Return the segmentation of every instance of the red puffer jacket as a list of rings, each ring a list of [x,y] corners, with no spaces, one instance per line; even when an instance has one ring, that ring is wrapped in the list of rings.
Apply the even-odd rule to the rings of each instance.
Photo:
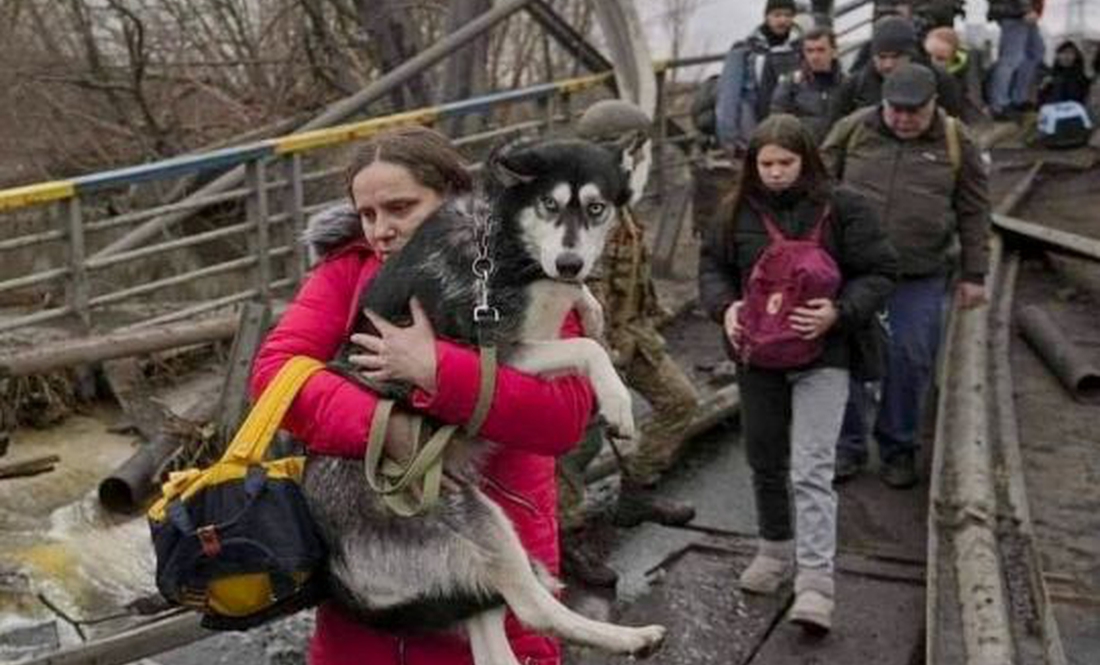
[[[504,508],[527,551],[556,574],[559,560],[554,457],[565,453],[581,439],[595,402],[587,379],[567,376],[546,381],[502,366],[499,370],[494,397],[481,434],[501,446],[486,467],[484,491]],[[359,294],[368,286],[382,263],[361,240],[333,253],[312,271],[289,307],[263,343],[254,360],[250,388],[256,397],[290,357],[300,354],[328,361],[348,336]],[[313,665],[472,664],[472,655],[464,637],[449,635],[403,639],[369,630],[353,621],[329,603],[318,609],[316,630],[311,644],[310,661]],[[311,454],[362,457],[377,397],[333,372],[322,372],[307,381],[284,420],[284,426],[307,443]],[[479,385],[478,353],[470,348],[439,339],[437,345],[437,394],[414,393],[414,404],[425,413],[443,422],[462,424],[472,413]],[[554,640],[526,631],[510,616],[507,627],[514,651],[522,663],[560,663],[559,647]],[[581,335],[578,318],[572,314],[563,326],[563,336]]]

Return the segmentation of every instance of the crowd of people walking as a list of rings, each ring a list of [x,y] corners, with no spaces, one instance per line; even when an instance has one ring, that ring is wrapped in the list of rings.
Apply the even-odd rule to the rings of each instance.
[[[796,597],[788,618],[817,633],[833,627],[838,484],[866,471],[871,440],[877,445],[881,480],[901,491],[919,482],[920,430],[947,307],[972,308],[984,303],[990,211],[986,164],[969,125],[990,120],[1016,119],[1039,104],[1087,103],[1091,82],[1084,52],[1072,41],[1061,45],[1049,70],[1043,70],[1042,0],[990,0],[989,18],[1001,27],[1000,51],[992,68],[954,32],[956,2],[878,2],[871,40],[846,71],[827,20],[831,2],[814,2],[815,25],[800,28],[795,0],[767,0],[761,24],[728,51],[720,76],[702,91],[693,111],[707,148],[696,193],[696,226],[702,237],[698,276],[700,304],[719,327],[741,391],[743,439],[752,476],[759,540],[756,554],[737,582],[747,592],[770,595],[792,578]],[[318,264],[260,351],[252,381],[255,391],[294,353],[329,359],[342,341],[358,294],[446,200],[473,186],[462,158],[446,138],[427,129],[386,132],[365,144],[348,176],[349,205],[330,213],[342,235],[327,234]],[[487,493],[500,502],[529,554],[549,569],[595,585],[614,586],[616,573],[586,549],[585,470],[605,442],[597,427],[583,432],[594,401],[590,385],[574,375],[542,380],[502,367],[483,435],[502,445],[489,462]],[[652,489],[680,457],[700,395],[668,352],[658,327],[669,317],[658,301],[636,198],[622,205],[598,268],[587,280],[606,312],[606,346],[625,381],[648,401],[653,411],[633,451],[620,455],[622,486],[610,520],[619,527],[648,522],[682,526],[694,518],[693,506],[660,498]],[[382,342],[357,340],[374,353],[357,357],[364,371],[402,376],[415,386],[413,407],[443,422],[462,423],[474,405],[462,395],[478,394],[475,352],[439,339],[414,319],[413,327],[391,330]],[[310,380],[291,412],[291,424],[314,455],[363,456],[376,396],[338,375],[326,373]],[[467,662],[467,648],[450,637],[402,639],[363,628],[333,604],[320,610],[311,661],[319,663],[361,662],[367,655],[388,662]],[[648,168],[652,121],[640,108],[617,99],[590,106],[573,129],[576,135],[621,153],[637,175]],[[522,662],[560,662],[557,644],[508,621],[508,636]],[[562,336],[584,335],[576,315],[563,322]],[[532,442],[531,423],[545,435]]]

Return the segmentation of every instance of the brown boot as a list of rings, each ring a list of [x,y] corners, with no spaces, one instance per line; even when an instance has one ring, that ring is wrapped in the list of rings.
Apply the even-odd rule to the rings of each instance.
[[[615,526],[626,528],[637,526],[644,522],[650,522],[667,526],[682,526],[692,521],[696,514],[695,508],[689,503],[660,497],[652,492],[635,485],[624,485],[621,490],[613,518]]]
[[[561,567],[564,576],[588,586],[600,588],[614,588],[618,580],[618,573],[607,565],[597,553],[586,547],[584,538],[578,533],[574,533],[563,544],[561,554]]]

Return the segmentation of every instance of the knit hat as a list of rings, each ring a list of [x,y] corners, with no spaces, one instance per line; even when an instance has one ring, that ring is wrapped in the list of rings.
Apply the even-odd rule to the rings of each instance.
[[[884,53],[907,54],[911,55],[917,53],[917,36],[915,27],[911,21],[899,16],[886,16],[875,22],[871,44],[872,55],[877,55]]]
[[[792,13],[797,13],[797,9],[795,0],[767,0],[765,11],[765,15],[773,11],[780,10],[786,10]]]

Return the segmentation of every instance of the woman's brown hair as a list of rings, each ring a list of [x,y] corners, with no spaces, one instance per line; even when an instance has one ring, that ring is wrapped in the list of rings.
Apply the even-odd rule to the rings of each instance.
[[[767,195],[767,190],[760,178],[757,162],[758,155],[765,146],[775,145],[798,155],[802,159],[800,179],[791,187],[797,187],[813,200],[824,200],[830,192],[831,180],[818,151],[818,147],[811,133],[797,117],[787,114],[773,114],[760,123],[752,134],[742,167],[740,183],[731,210],[730,225],[734,224],[742,208],[749,199],[759,200]]]
[[[443,196],[459,195],[471,191],[473,187],[473,180],[462,156],[445,136],[431,129],[417,125],[384,131],[368,139],[357,148],[346,171],[346,186],[350,197],[352,181],[360,172],[376,162],[384,162],[401,166],[407,169],[420,184],[433,190]]]

